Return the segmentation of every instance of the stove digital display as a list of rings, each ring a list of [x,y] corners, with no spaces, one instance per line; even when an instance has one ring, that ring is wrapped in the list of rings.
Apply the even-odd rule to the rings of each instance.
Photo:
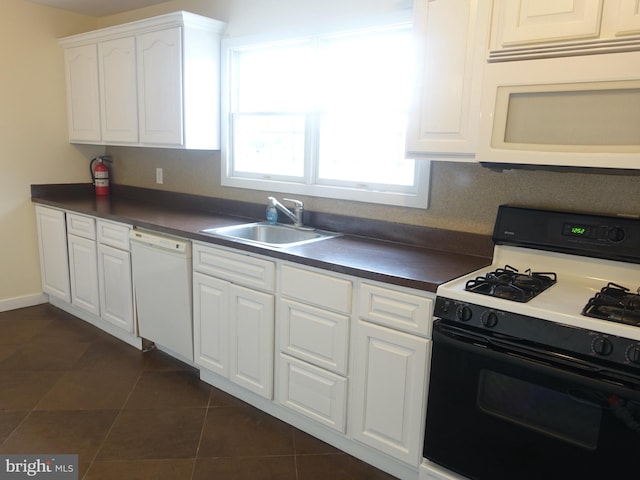
[[[597,228],[589,225],[574,224],[570,223],[565,223],[563,226],[563,235],[567,236],[578,237],[592,238],[596,238],[597,234]]]

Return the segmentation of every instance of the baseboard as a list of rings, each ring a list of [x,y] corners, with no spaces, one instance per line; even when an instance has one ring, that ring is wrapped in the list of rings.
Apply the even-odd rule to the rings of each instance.
[[[48,302],[48,295],[41,293],[30,295],[5,299],[0,299],[0,312],[8,311],[32,306],[42,304]]]

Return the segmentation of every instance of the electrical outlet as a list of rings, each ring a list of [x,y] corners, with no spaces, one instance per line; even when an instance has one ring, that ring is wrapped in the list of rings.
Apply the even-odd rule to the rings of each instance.
[[[156,168],[156,183],[159,184],[163,184],[163,169],[161,168]]]

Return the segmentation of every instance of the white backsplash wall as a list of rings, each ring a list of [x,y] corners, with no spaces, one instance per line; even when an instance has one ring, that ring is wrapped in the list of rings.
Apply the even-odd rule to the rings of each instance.
[[[548,171],[516,170],[494,171],[474,163],[432,162],[430,206],[427,210],[312,197],[300,197],[308,210],[342,214],[352,216],[485,234],[491,234],[498,205],[505,203],[542,208],[569,210],[611,214],[640,215],[640,176]],[[113,156],[112,179],[119,184],[201,195],[266,204],[268,192],[222,187],[220,183],[220,153],[216,151],[190,151],[125,147],[110,147],[106,150]],[[164,184],[156,184],[156,168],[163,168]]]

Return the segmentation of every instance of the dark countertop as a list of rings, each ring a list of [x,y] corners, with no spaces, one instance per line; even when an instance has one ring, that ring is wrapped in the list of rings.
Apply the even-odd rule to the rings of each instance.
[[[200,233],[204,229],[263,220],[266,205],[258,205],[241,202],[123,186],[112,186],[112,195],[105,198],[95,197],[90,184],[65,184],[60,185],[32,185],[32,198],[33,202],[166,233],[234,248],[363,278],[434,292],[440,284],[490,264],[493,244],[488,236],[332,215],[305,211],[305,223],[322,229],[343,232],[342,236],[289,248],[269,248],[241,243]]]

